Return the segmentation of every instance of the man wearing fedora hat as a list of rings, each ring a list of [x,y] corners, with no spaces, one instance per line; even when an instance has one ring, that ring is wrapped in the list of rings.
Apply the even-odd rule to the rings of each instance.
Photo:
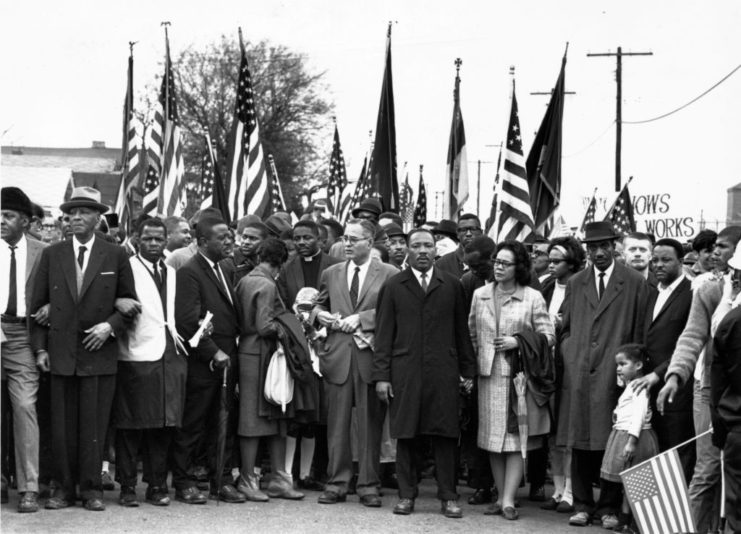
[[[42,251],[46,245],[34,239],[28,239],[25,235],[33,210],[31,201],[21,189],[14,187],[3,187],[1,194],[2,213],[1,232],[4,243],[0,248],[0,266],[7,289],[0,294],[0,302],[2,334],[2,382],[7,385],[13,417],[13,430],[15,445],[16,482],[20,497],[18,507],[18,512],[34,512],[38,510],[39,432],[36,404],[40,376],[36,356],[32,350],[29,339],[28,320],[34,278]],[[3,402],[3,417],[8,406]]]
[[[352,210],[352,217],[358,219],[363,219],[368,220],[376,224],[378,223],[379,217],[383,211],[381,203],[377,198],[367,198],[362,201],[359,206],[358,206]]]
[[[101,216],[108,208],[100,202],[100,193],[91,187],[73,188],[70,200],[59,207],[70,218],[72,239],[49,246],[42,253],[32,299],[31,312],[49,303],[49,328],[35,322],[32,326],[32,347],[49,352],[47,358],[44,352],[39,359],[41,365],[49,365],[51,370],[52,432],[56,480],[60,484],[46,504],[46,509],[57,509],[74,505],[77,484],[85,507],[92,511],[104,510],[100,469],[115,387],[118,353],[118,347],[114,337],[125,333],[129,320],[115,308],[116,298],[136,299],[132,270],[125,250],[96,236],[95,229]]]
[[[570,519],[571,525],[584,526],[592,522],[593,515],[602,519],[603,528],[617,523],[616,515],[621,503],[620,485],[601,480],[599,501],[595,504],[591,485],[599,479],[599,471],[608,436],[612,428],[611,409],[616,405],[619,394],[614,357],[615,351],[621,344],[641,342],[648,297],[647,281],[634,270],[613,260],[615,242],[619,237],[609,221],[586,224],[584,237],[591,266],[575,275],[568,281],[563,306],[563,324],[559,343],[564,362],[563,392],[561,397],[556,445],[572,447],[572,488],[576,512]]]

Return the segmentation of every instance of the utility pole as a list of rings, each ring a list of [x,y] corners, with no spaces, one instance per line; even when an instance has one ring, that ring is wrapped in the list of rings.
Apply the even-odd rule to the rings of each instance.
[[[618,47],[616,53],[609,52],[603,53],[588,53],[586,57],[608,57],[615,56],[617,64],[615,77],[617,86],[616,109],[616,147],[615,170],[615,191],[620,192],[622,188],[621,181],[621,148],[622,126],[622,56],[652,56],[653,52],[622,52],[622,47]]]

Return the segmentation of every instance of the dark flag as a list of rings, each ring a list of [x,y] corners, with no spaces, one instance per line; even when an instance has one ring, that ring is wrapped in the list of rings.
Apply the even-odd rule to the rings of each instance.
[[[400,192],[400,209],[399,213],[405,226],[408,227],[413,221],[413,213],[414,209],[413,202],[413,191],[409,183],[409,174],[405,164],[405,179]]]
[[[397,176],[396,149],[395,116],[392,75],[391,36],[391,23],[389,23],[387,36],[385,68],[373,149],[369,167],[369,179],[368,190],[379,194],[384,210],[398,213],[399,207],[399,192]]]
[[[347,196],[343,201],[341,215],[342,213],[342,222],[346,221],[349,217],[351,212],[360,202],[367,188],[366,186],[368,182],[367,169],[367,156],[366,156],[358,179],[355,186],[352,196]]]
[[[459,57],[456,61],[456,73],[454,93],[454,107],[449,140],[446,173],[446,199],[448,206],[448,219],[457,220],[457,214],[469,197],[467,166],[466,144],[464,126],[460,104],[460,81],[459,70],[462,63]]]
[[[530,202],[536,231],[547,234],[544,228],[560,203],[561,178],[562,129],[565,77],[566,52],[562,60],[561,70],[544,117],[527,158],[526,165],[530,196]]]
[[[226,191],[224,187],[222,176],[211,145],[210,137],[207,134],[206,139],[208,153],[204,155],[202,163],[201,186],[200,194],[201,198],[200,208],[204,209],[208,207],[213,207],[220,210],[225,221],[230,221],[230,213]]]
[[[335,125],[333,148],[330,160],[330,173],[327,191],[327,202],[329,211],[335,217],[340,215],[341,201],[343,192],[347,184],[347,179],[346,168],[343,153],[341,148],[339,135],[337,125]]]
[[[427,220],[427,200],[425,184],[423,178],[423,165],[420,165],[419,185],[416,205],[414,210],[413,225],[416,228],[425,224]]]
[[[498,230],[498,225],[497,216],[499,211],[498,208],[498,191],[500,180],[500,174],[502,155],[502,146],[500,143],[500,149],[497,161],[497,165],[493,189],[493,195],[489,218],[486,223],[486,235],[496,241]]]
[[[586,225],[595,221],[596,209],[597,204],[596,201],[596,189],[586,211],[581,225],[579,230],[579,234],[583,236],[584,229]]]
[[[123,135],[121,165],[122,177],[114,211],[118,215],[121,227],[128,236],[132,216],[132,202],[131,195],[132,191],[138,184],[140,171],[139,160],[139,148],[137,143],[136,126],[133,104],[133,44],[130,44],[130,56],[128,61],[127,87],[124,105],[123,122]]]
[[[280,211],[287,211],[277,171],[272,154],[268,155],[269,176],[270,186],[270,214]]]
[[[616,232],[621,235],[626,235],[636,231],[636,227],[635,223],[631,198],[628,190],[629,180],[623,188],[612,207],[608,212],[604,220],[611,222]]]

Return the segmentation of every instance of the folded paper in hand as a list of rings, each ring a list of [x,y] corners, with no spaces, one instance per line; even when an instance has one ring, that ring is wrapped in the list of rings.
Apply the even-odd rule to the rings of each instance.
[[[210,324],[213,317],[213,312],[207,311],[205,316],[201,323],[200,327],[189,341],[189,344],[191,348],[197,347],[203,334],[206,329]]]

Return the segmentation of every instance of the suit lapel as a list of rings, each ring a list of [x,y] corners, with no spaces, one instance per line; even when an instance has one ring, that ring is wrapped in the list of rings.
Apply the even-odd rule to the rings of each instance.
[[[345,303],[346,310],[347,309],[353,310],[352,302],[350,297],[349,288],[347,280],[347,274],[349,269],[354,265],[351,260],[345,262],[343,269],[338,269],[335,273],[335,277],[334,284],[336,284],[338,288],[341,288],[340,293]]]
[[[369,289],[373,284],[378,275],[380,269],[378,261],[370,260],[370,264],[358,296],[356,308],[361,304]]]
[[[589,267],[589,270],[584,280],[585,288],[585,294],[590,305],[595,309],[599,306],[599,299],[598,294],[596,288],[595,276],[593,267]]]
[[[27,251],[26,268],[25,272],[26,276],[26,281],[27,285],[31,278],[32,272],[35,266],[37,259],[41,253],[42,247],[38,246],[33,242],[27,238]]]
[[[425,299],[426,295],[423,291],[420,285],[410,267],[404,271],[404,277],[401,281],[402,284],[407,287],[410,292],[419,300],[422,301]]]
[[[93,280],[99,273],[105,254],[101,247],[99,238],[96,238],[91,251],[87,267],[85,271],[82,284],[79,295],[81,301],[87,290],[90,286]]]
[[[672,292],[666,301],[656,317],[651,323],[658,321],[665,312],[670,309],[673,302],[678,298],[680,294],[685,288],[685,284],[689,284],[689,282],[685,277]],[[653,306],[649,306],[649,310],[653,313]]]
[[[614,269],[601,300],[599,302],[595,316],[595,318],[599,316],[622,291],[624,282],[623,274],[619,264],[615,264]],[[596,290],[593,284],[592,288]]]
[[[78,294],[76,276],[76,272],[74,252],[71,238],[70,240],[66,241],[61,251],[61,268],[63,272],[71,295],[74,301],[78,302]]]
[[[442,284],[444,280],[439,270],[433,268],[432,274],[429,285],[427,290],[426,295],[430,294]]]
[[[233,302],[229,297],[223,284],[219,280],[216,275],[215,269],[211,265],[200,253],[197,253],[197,256],[202,269],[205,273],[207,278],[213,283],[222,296],[228,303],[234,307]]]
[[[291,267],[291,271],[295,280],[296,287],[299,289],[303,288],[305,286],[305,282],[303,274],[303,270],[300,256],[297,256],[293,262]]]

